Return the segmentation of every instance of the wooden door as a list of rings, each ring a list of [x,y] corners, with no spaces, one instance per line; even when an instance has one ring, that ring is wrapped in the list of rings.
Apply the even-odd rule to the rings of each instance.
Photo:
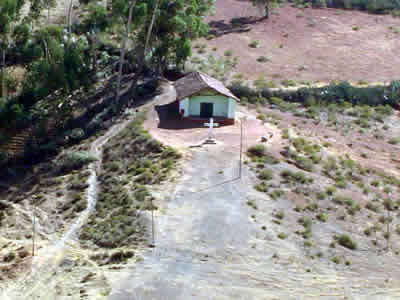
[[[205,118],[209,118],[213,117],[213,103],[201,103],[200,106],[200,117]]]

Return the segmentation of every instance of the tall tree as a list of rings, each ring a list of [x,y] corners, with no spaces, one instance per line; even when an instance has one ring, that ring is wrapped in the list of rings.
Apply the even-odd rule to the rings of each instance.
[[[182,67],[190,54],[192,40],[205,35],[208,31],[208,26],[203,22],[204,18],[210,11],[213,7],[214,1],[210,0],[180,0],[173,2],[162,0],[160,5],[159,14],[154,26],[153,40],[149,47],[150,55],[153,63],[157,66],[159,73],[162,73],[167,67],[171,66]]]
[[[56,6],[56,0],[31,0],[30,4],[29,17],[33,20],[39,20],[39,19],[42,15],[44,10],[46,9],[47,11],[47,22],[49,25],[50,21],[50,9]]]
[[[1,75],[2,97],[6,98],[7,96],[6,85],[5,80],[6,74],[5,70],[6,64],[6,54],[7,50],[10,46],[12,33],[15,26],[20,16],[21,9],[25,2],[25,0],[2,0],[0,7],[0,31],[1,65]]]
[[[120,102],[119,101],[120,96],[121,82],[123,67],[125,57],[127,40],[128,40],[129,36],[129,32],[131,27],[132,21],[132,16],[133,10],[137,2],[137,0],[133,0],[130,4],[128,12],[128,18],[125,32],[125,36],[124,36],[122,45],[121,50],[119,64],[119,69],[117,81],[116,99],[116,103]]]
[[[215,0],[179,0],[172,2],[168,0],[140,0],[134,1],[116,0],[112,2],[112,13],[114,17],[118,19],[120,24],[124,24],[124,28],[128,30],[123,32],[122,44],[119,68],[119,74],[117,82],[117,98],[119,98],[120,88],[120,83],[125,53],[126,42],[129,38],[134,42],[136,55],[135,60],[137,71],[132,84],[132,90],[134,91],[137,82],[142,75],[144,68],[151,68],[158,73],[162,74],[167,67],[174,66],[182,68],[184,63],[191,53],[191,40],[206,34],[208,31],[208,27],[203,20],[213,6]],[[132,20],[129,13],[132,8]]]
[[[259,8],[264,14],[266,19],[267,18],[268,20],[270,13],[270,9],[271,5],[273,2],[273,0],[251,0],[253,5]]]
[[[110,23],[108,19],[106,8],[101,4],[95,3],[89,3],[85,8],[88,12],[82,21],[77,31],[78,34],[84,34],[88,42],[92,64],[92,71],[95,75],[97,72],[97,64],[98,40],[98,36],[100,33],[105,31]]]

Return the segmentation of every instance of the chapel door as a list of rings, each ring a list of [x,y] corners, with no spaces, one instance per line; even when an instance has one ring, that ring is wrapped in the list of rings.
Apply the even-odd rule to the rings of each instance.
[[[209,118],[213,117],[213,103],[201,103],[200,106],[200,117],[205,118]]]

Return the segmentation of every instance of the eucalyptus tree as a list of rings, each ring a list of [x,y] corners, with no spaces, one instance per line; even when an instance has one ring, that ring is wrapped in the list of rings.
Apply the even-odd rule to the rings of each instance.
[[[1,75],[2,97],[7,98],[7,94],[5,81],[6,53],[10,47],[12,34],[15,27],[20,17],[20,13],[23,6],[26,0],[2,0],[0,6],[0,37],[1,59]]]
[[[36,57],[31,63],[27,65],[27,72],[25,76],[23,88],[23,93],[28,96],[23,98],[24,105],[29,106],[58,90],[62,93],[68,93],[84,84],[88,82],[89,66],[89,62],[85,54],[86,45],[84,40],[69,36],[63,27],[55,25],[51,25],[42,27],[33,33],[33,43],[36,47],[35,52]]]
[[[137,0],[133,0],[129,3],[128,10],[128,16],[125,29],[124,31],[124,35],[120,54],[119,67],[118,75],[117,79],[116,98],[116,103],[118,104],[120,96],[121,84],[122,73],[123,67],[126,51],[126,45],[129,38],[129,33],[131,29],[132,21],[133,11],[137,3]],[[123,12],[126,8],[126,5],[125,8],[121,5],[123,3],[119,3],[121,12],[122,10]],[[115,14],[116,9],[114,5],[113,10]]]
[[[29,14],[28,14],[32,21],[33,20],[39,20],[42,15],[43,15],[43,12],[46,8],[47,12],[47,22],[49,25],[50,21],[50,9],[56,6],[56,0],[30,0],[30,5]]]
[[[273,0],[251,0],[252,4],[260,9],[260,10],[264,11],[265,17],[266,18],[268,19],[269,17],[271,4],[276,2]]]
[[[122,72],[128,40],[132,40],[134,45],[135,53],[136,73],[132,83],[132,91],[134,91],[137,82],[141,76],[145,67],[151,68],[162,75],[166,68],[172,65],[183,69],[184,62],[191,54],[191,40],[198,38],[208,32],[208,26],[203,20],[213,7],[214,0],[178,0],[173,2],[166,0],[114,0],[111,9],[114,21],[122,25],[123,29],[121,41],[122,41],[117,81],[116,96],[119,101]]]
[[[96,74],[97,72],[97,55],[99,43],[98,35],[106,30],[111,23],[108,19],[106,8],[102,5],[96,2],[88,3],[86,7],[87,13],[84,17],[78,29],[77,33],[85,36],[88,43],[92,64],[91,62],[92,67],[91,68],[93,73]]]
[[[156,67],[158,72],[162,74],[166,68],[173,66],[183,68],[184,63],[191,54],[191,41],[208,33],[208,26],[204,21],[204,17],[210,12],[213,7],[214,1],[210,0],[180,0],[173,2],[165,0],[161,0],[154,26],[154,30],[149,45],[147,54]]]

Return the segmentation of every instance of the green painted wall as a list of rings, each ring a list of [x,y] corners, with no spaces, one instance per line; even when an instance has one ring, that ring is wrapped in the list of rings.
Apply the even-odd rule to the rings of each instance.
[[[195,96],[191,98],[190,97],[189,106],[189,115],[194,116],[200,116],[200,104],[203,103],[213,103],[214,105],[214,111],[213,115],[216,116],[224,117],[228,117],[229,110],[229,106],[230,98],[220,95],[216,96]]]

